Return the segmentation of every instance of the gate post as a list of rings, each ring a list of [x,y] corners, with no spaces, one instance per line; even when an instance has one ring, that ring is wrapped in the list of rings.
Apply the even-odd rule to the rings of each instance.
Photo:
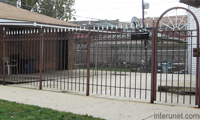
[[[199,59],[200,55],[199,54],[200,50],[199,52],[199,24],[197,21],[197,63],[196,70],[197,68],[196,75],[196,85],[197,83],[196,88],[196,103],[198,104],[198,108],[200,108],[200,80],[199,71],[200,73]],[[195,20],[198,21],[198,20],[195,16]]]
[[[200,71],[200,65],[198,64],[199,73],[198,76],[198,84],[199,82],[198,87],[198,92],[197,90],[198,93],[198,97],[197,95],[198,99],[197,97],[198,101],[198,108],[200,108],[200,75],[199,77]],[[198,52],[199,54],[199,50],[198,48]],[[198,59],[199,57],[200,55],[198,55]]]
[[[89,96],[89,92],[90,82],[90,46],[91,48],[90,44],[91,46],[90,35],[90,30],[88,33],[87,45],[88,43],[87,54],[87,87],[86,96]]]
[[[156,61],[156,56],[157,58],[156,51],[157,51],[156,48],[156,42],[157,44],[156,39],[156,29],[153,25],[152,32],[152,49],[151,64],[151,96],[150,103],[154,103],[154,102],[156,99],[156,68],[157,70]]]
[[[196,82],[197,80],[196,85],[197,83],[196,88],[197,86],[196,91],[196,95],[197,99],[196,97],[197,102],[196,103],[198,104],[198,108],[200,108],[200,74],[199,76],[200,71],[199,58],[200,57],[199,52],[200,52],[199,49],[199,23],[197,26],[198,29],[197,30],[198,35],[197,33],[197,67],[196,65],[197,69],[197,71],[196,75],[197,73],[196,78],[197,76],[196,80]]]
[[[40,28],[39,37],[40,47],[40,51],[39,49],[40,53],[40,57],[39,70],[39,77],[40,75],[39,80],[39,88],[41,91],[42,87],[42,35],[43,31],[42,30],[44,29]]]
[[[3,85],[5,85],[5,27],[3,27],[3,33],[2,31],[3,35],[2,38],[3,36]]]

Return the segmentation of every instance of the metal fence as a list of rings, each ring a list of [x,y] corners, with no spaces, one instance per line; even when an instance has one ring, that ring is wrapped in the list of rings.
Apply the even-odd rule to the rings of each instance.
[[[131,40],[131,34],[136,32],[129,30],[98,30],[85,30],[79,29],[75,30],[65,29],[43,28],[44,29],[34,28],[18,27],[14,29],[9,27],[5,27],[5,31],[1,34],[3,35],[0,44],[0,57],[5,59],[1,59],[0,78],[3,84],[13,84],[23,86],[30,86],[42,89],[58,89],[65,92],[70,91],[78,93],[82,93],[88,95],[99,95],[139,100],[151,101],[152,92],[157,93],[157,102],[165,102],[169,101],[172,103],[186,103],[190,105],[195,105],[195,95],[192,93],[195,86],[196,78],[190,71],[191,67],[188,66],[194,58],[192,58],[188,48],[191,44],[187,43],[186,40],[181,42],[173,39],[165,39],[161,36],[158,41],[157,51],[156,72],[157,80],[156,89],[152,87],[152,79],[152,68],[155,69],[152,65],[152,53],[154,53],[152,40],[154,36],[147,40],[143,40],[139,39],[135,40]],[[174,92],[162,91],[166,87],[178,88],[178,92]],[[184,93],[188,88],[189,93],[181,94],[179,88],[183,87]]]

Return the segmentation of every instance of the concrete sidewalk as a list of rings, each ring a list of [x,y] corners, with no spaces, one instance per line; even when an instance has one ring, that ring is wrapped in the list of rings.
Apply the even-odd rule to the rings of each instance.
[[[108,99],[93,97],[89,97],[81,95],[76,95],[65,93],[56,92],[41,90],[32,89],[15,87],[9,86],[4,86],[0,85],[0,99],[11,101],[15,101],[15,102],[38,106],[55,109],[56,110],[70,112],[78,114],[86,114],[110,120],[154,120],[155,118],[154,114],[182,114],[184,118],[186,114],[192,114],[190,115],[198,114],[200,117],[200,109],[188,107],[180,106],[174,106],[155,104],[135,102],[124,101]],[[157,119],[159,119],[159,116],[157,116]]]

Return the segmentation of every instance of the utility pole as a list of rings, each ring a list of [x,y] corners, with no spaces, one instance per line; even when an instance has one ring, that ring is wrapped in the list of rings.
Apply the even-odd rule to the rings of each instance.
[[[143,27],[142,27],[144,31],[145,27],[144,14],[144,10],[147,9],[149,9],[149,3],[144,3],[144,0],[142,0],[142,21]],[[145,57],[146,69],[145,71],[148,72],[146,71],[150,68],[147,68],[150,66],[147,66],[148,62],[148,52],[147,54],[148,50],[148,40],[144,40],[145,53]]]
[[[145,9],[149,9],[149,3],[145,3],[144,0],[142,0],[142,19],[143,29],[145,29],[145,24],[144,15],[144,11]]]
[[[142,20],[143,30],[145,28],[144,19],[144,0],[142,0]]]

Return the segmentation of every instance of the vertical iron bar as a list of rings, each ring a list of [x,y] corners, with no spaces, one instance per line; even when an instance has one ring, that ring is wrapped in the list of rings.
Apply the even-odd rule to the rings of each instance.
[[[158,38],[157,40],[158,36],[157,38],[158,33],[157,29],[153,30],[155,31],[154,37],[155,35],[154,48],[155,46],[154,55],[154,102],[156,100],[156,96],[157,82],[157,61],[158,55],[157,57],[158,45]]]
[[[16,63],[14,64],[17,64],[16,71],[17,76],[16,74],[17,77],[17,82],[19,82],[19,48],[20,44],[19,46],[20,40],[19,42],[21,35],[20,37],[20,32],[19,31],[21,30],[18,30],[18,46],[16,50],[16,55],[17,53],[16,59]],[[32,49],[31,48],[31,50],[32,50]]]
[[[74,55],[73,58],[71,53],[71,66],[70,64],[71,68],[70,67],[71,71],[71,76],[70,74],[71,78],[71,90],[73,90],[73,72],[74,66],[72,61],[74,61]],[[73,32],[72,40],[73,48],[75,48],[75,38],[77,40],[76,36]],[[84,77],[83,78],[83,85],[84,83]],[[78,31],[75,32],[78,34]],[[76,50],[72,51],[75,52],[75,51]],[[84,72],[84,70],[82,71]],[[84,73],[82,74],[84,75]],[[84,87],[83,86],[83,88],[84,88]]]
[[[110,52],[111,56],[110,54],[111,58],[110,63],[111,64],[110,67],[110,87],[109,85],[110,89],[110,96],[112,93],[112,71],[113,69],[114,68],[112,64],[113,64],[113,48],[114,44],[113,46],[113,40],[111,40],[110,48],[111,50],[110,49],[111,54]],[[110,34],[111,37],[113,37],[113,34]],[[108,33],[108,30],[107,31]],[[113,68],[112,68],[112,67],[113,67]]]
[[[106,66],[105,64],[106,68],[106,74],[105,87],[105,93],[107,96],[107,89],[108,75],[107,76],[108,73],[108,69],[109,65],[108,67],[109,64],[108,59],[109,61],[108,54],[108,45],[109,47],[108,42],[108,32],[107,30],[106,37],[107,40],[106,45]]]
[[[133,70],[132,65],[132,49],[133,43],[131,39],[131,43],[129,47],[129,54],[130,68],[130,76],[129,89],[129,97],[131,97],[131,96],[132,84],[131,86],[132,82],[132,68]],[[133,32],[131,29],[131,34]]]
[[[29,66],[30,60],[30,43],[29,39],[30,41],[29,37],[30,33],[29,35],[29,28],[27,31],[27,44],[28,48],[27,53],[27,62],[28,60],[27,65],[27,74],[30,74],[30,64]],[[28,80],[27,80],[29,85],[31,85],[32,84],[31,79],[29,76],[30,75],[26,75],[28,76]],[[15,51],[15,46],[14,49]]]
[[[39,89],[42,89],[42,37],[43,29],[41,27],[40,32],[40,37],[39,35],[40,39],[40,80],[39,83],[40,81]]]
[[[146,68],[145,73],[146,71],[145,76],[145,100],[147,97],[147,78],[148,68],[149,70],[148,66],[149,62],[148,64],[148,39],[144,41],[146,42],[145,45],[146,43],[145,48],[145,61],[146,65],[145,63]]]
[[[59,87],[59,82],[58,78],[59,70],[59,64],[58,63],[60,62],[58,58],[58,55],[60,54],[58,54],[60,46],[60,43],[59,45],[60,41],[59,36],[57,36],[56,43],[56,54],[55,58],[57,59],[57,63],[56,68],[57,66],[56,71],[57,69],[56,75],[57,83],[56,81],[57,86],[57,90]],[[59,28],[56,29],[56,34],[59,34]]]
[[[52,85],[54,80],[53,78],[53,74],[52,71],[49,70],[50,77],[49,75],[50,79],[50,88],[54,86]],[[49,41],[50,46],[49,44],[50,48],[49,46],[49,54],[51,53],[53,48],[53,43],[52,45],[53,42],[51,38]],[[49,62],[51,63],[52,62],[53,64],[53,56],[51,56],[49,55]],[[49,36],[51,36],[51,32],[52,32],[50,28]],[[53,70],[54,72],[54,69]]]
[[[187,66],[186,61],[187,57],[186,56],[186,51],[187,45],[186,47],[187,43],[186,45],[187,35],[186,36],[187,32],[186,30],[184,33],[184,42],[185,42],[183,47],[184,49],[184,92],[185,93],[186,79],[186,64]],[[183,99],[183,104],[185,104],[185,94],[184,94]],[[172,63],[173,63],[173,62],[172,61]],[[172,67],[173,69],[173,66]]]
[[[27,74],[26,70],[27,62],[27,51],[28,51],[26,47],[24,47],[24,64],[25,62],[24,67],[25,68],[24,73],[25,74],[24,77],[25,75],[24,81],[25,79],[25,84],[29,84],[26,82],[28,81],[26,75],[27,77],[26,73]],[[25,42],[24,40],[25,46],[28,46],[27,43],[27,35],[28,37],[27,33],[27,29],[26,27],[25,31],[24,35],[25,33],[24,37],[25,35]],[[24,82],[23,80],[22,82]],[[27,69],[28,69],[28,68],[27,67]]]
[[[99,76],[98,66],[99,62],[98,64],[99,58],[98,59],[100,51],[99,48],[99,44],[100,40],[99,36],[101,35],[99,35],[100,33],[98,30],[97,39],[97,46],[96,50],[97,48],[96,57],[96,67],[95,68],[96,80],[97,78],[96,83],[96,92],[98,95],[98,90],[99,84],[98,86],[99,81],[98,74]]]
[[[169,36],[167,36],[167,45],[163,45],[165,46],[167,50],[166,61],[166,82],[165,80],[166,83],[165,85],[167,88],[168,84],[168,62],[169,50],[168,49],[169,45],[169,41],[168,43]],[[167,94],[168,92],[166,90],[165,98],[165,102],[167,102],[167,96],[168,98]],[[167,35],[171,32],[167,31]],[[164,41],[163,40],[163,42],[164,42]],[[163,56],[163,58],[164,58],[164,57]]]
[[[161,68],[162,70],[160,74],[160,86],[162,86],[162,73],[163,73],[163,55],[162,55],[163,54],[163,40],[160,40],[161,43],[160,48],[162,49],[160,50],[160,55],[162,56],[160,57],[160,65],[161,65]],[[160,91],[160,98],[159,99],[160,99],[160,103],[162,99],[162,92]],[[163,34],[165,34],[165,33],[161,32],[161,38],[163,38]],[[159,57],[157,56],[157,57]],[[165,98],[165,99],[167,99]],[[167,34],[167,33],[166,33]]]
[[[193,59],[192,52],[192,46],[193,48],[192,44],[193,46],[192,40],[193,36],[193,32],[192,30],[190,35],[192,36],[190,36],[191,42],[191,53],[190,51],[191,55],[190,59],[191,57],[190,66],[190,96],[189,101],[190,103],[188,104],[191,104],[191,94],[192,82],[193,78],[192,80],[192,68],[193,70],[192,61],[192,57]]]
[[[25,80],[24,75],[24,66],[25,68],[24,63],[24,59],[25,61],[24,55],[25,57],[24,52],[24,47],[22,45],[21,50],[21,56],[22,60],[21,67],[22,71],[21,69],[22,73],[21,78],[21,82],[23,82]],[[25,30],[22,30],[22,35],[25,40]],[[25,47],[25,41],[23,39],[22,41],[24,44]]]
[[[103,43],[104,45],[103,40],[104,42],[103,38],[104,34],[103,32],[101,35],[101,41],[102,39],[101,46],[101,57],[100,62],[101,60],[101,74],[100,72],[101,76],[101,93],[102,95],[103,82],[103,65],[104,61],[103,57],[104,51],[104,47]]]
[[[127,83],[126,79],[127,65],[127,47],[128,49],[127,45],[128,47],[127,38],[128,40],[127,35],[127,29],[125,32],[126,36],[125,35],[126,40],[125,43],[125,77],[124,86],[125,84],[124,89],[124,97],[126,97],[126,88],[127,90],[126,83],[127,85],[126,81]],[[123,33],[123,32],[122,31],[122,33]]]
[[[197,96],[195,96],[199,98],[195,98],[199,100],[195,103],[198,103],[198,108],[200,108],[200,78],[199,74],[200,72],[199,59],[200,55],[199,54],[200,50],[199,52],[199,24],[197,24],[197,57],[198,55],[197,60],[197,67],[196,65],[197,69],[196,73],[197,71],[196,75],[197,73],[196,78],[197,84],[196,82],[197,86],[196,91]],[[196,21],[198,22],[197,18]]]
[[[180,42],[178,44],[179,48],[178,46],[178,62],[179,60],[178,65],[178,69],[179,67],[178,74],[178,90],[179,90],[179,86],[180,88],[179,84],[180,86],[180,73],[181,67],[179,63],[180,63],[180,57],[181,57],[180,53],[181,55],[180,50],[181,50],[180,47]],[[179,98],[180,92],[179,94],[180,91],[178,91],[177,97],[177,103],[179,103]],[[181,37],[180,39],[181,35],[179,30],[178,33],[178,35],[179,39],[178,37],[179,41],[180,41],[181,41]]]
[[[63,68],[64,75],[63,80],[64,78],[64,91],[66,88],[66,82],[65,77],[66,73],[65,75],[66,71],[66,56],[67,52],[66,54],[67,45],[66,47],[67,37],[67,32],[65,28],[64,37],[64,41],[63,39],[64,43],[64,49],[63,47],[64,51],[63,56],[64,54],[63,58],[64,56],[64,64],[63,62],[64,66],[64,70]]]
[[[33,49],[32,51],[33,46],[33,42],[30,38],[30,54],[31,66],[30,73],[33,74],[33,63],[34,65],[33,61],[33,57],[32,53]],[[32,80],[33,81],[34,81],[33,83],[32,81],[32,85],[31,83],[32,86],[34,82],[35,82],[35,80],[32,76],[31,74],[30,77]],[[33,33],[32,35],[32,30],[30,30],[30,31],[31,39],[33,36],[32,37]]]
[[[89,92],[90,82],[90,30],[88,33],[88,41],[87,39],[88,44],[87,57],[87,87],[86,96],[89,96]]]
[[[174,85],[174,72],[173,67],[174,69],[174,63],[173,65],[175,58],[174,56],[175,56],[174,52],[175,50],[174,45],[175,47],[175,42],[174,38],[175,36],[175,32],[173,32],[173,42],[172,47],[173,45],[172,58],[172,86],[171,84],[172,88]],[[172,91],[171,94],[171,103],[173,103],[173,97],[174,91]]]
[[[117,54],[117,30],[115,31],[116,33],[114,34],[115,36],[115,71],[114,76],[115,74],[115,81],[114,90],[114,94],[116,97],[116,91],[117,87],[116,83],[117,85],[116,81],[117,83],[117,71],[116,73],[117,67],[117,56],[118,52]]]
[[[140,93],[139,97],[141,100],[142,94],[142,80],[143,76],[142,78],[143,72],[143,68],[144,70],[143,65],[143,56],[142,51],[143,53],[143,46],[142,48],[143,44],[142,46],[143,40],[140,40],[140,59],[141,57],[140,64],[140,70],[141,68],[140,75],[140,88],[139,89]]]
[[[93,38],[93,42],[92,49],[93,52],[92,53],[93,65],[92,70],[93,68],[92,82],[92,93],[94,93],[94,77],[96,74],[95,75],[95,70],[96,64],[95,59],[96,53],[95,55],[96,51],[96,48],[95,50],[96,46],[96,38],[97,37]]]
[[[60,53],[60,57],[59,55],[60,59],[60,76],[59,74],[60,78],[59,76],[60,82],[60,89],[62,89],[62,85],[63,81],[62,82],[63,78],[62,73],[63,67],[63,63],[62,65],[63,61],[63,43],[64,45],[63,34],[64,34],[61,28],[60,30],[60,35],[61,33],[60,42],[60,51],[61,49]]]
[[[70,79],[69,81],[70,77],[70,70],[71,68],[70,67],[71,65],[70,66],[69,63],[71,64],[72,63],[70,62],[69,61],[71,60],[70,57],[66,58],[69,59],[66,61],[68,61],[68,65],[67,76],[67,90],[69,90],[69,85]],[[70,38],[71,40],[73,35],[71,31],[68,32],[70,33],[69,36],[68,42],[67,46],[68,44],[67,49],[68,49],[67,52],[69,49],[69,44]],[[73,44],[72,43],[72,45],[73,45]],[[68,53],[69,55],[69,52]]]
[[[37,68],[36,60],[37,56],[36,58],[36,48],[37,40],[34,39],[33,44],[33,56],[35,61],[34,68],[34,73],[36,73],[36,66]],[[34,32],[34,38],[38,37],[37,36],[36,32],[35,34],[35,29]],[[37,81],[37,76],[33,75],[33,76],[36,80]],[[23,65],[21,63],[20,68],[23,68],[21,66]],[[34,81],[34,87],[36,85]],[[21,50],[21,52],[22,52],[22,51]],[[20,53],[19,52],[19,54],[20,54]],[[22,56],[21,57],[22,59]],[[38,82],[36,82],[36,83],[37,83]]]
[[[9,63],[10,61],[11,58],[10,58],[12,50],[11,47],[11,42],[14,42],[14,36],[13,38],[14,34],[14,30],[12,30],[12,33],[11,38],[7,40],[7,45],[8,43],[7,48],[7,50],[5,50],[9,52],[7,54],[5,53],[8,58],[9,58]],[[10,67],[7,66],[7,69],[10,69],[7,71],[10,71],[6,74],[8,74],[6,78],[7,78],[7,81],[11,82],[11,77],[10,72],[11,74],[10,70],[11,71]],[[5,45],[5,47],[6,47],[6,46]],[[6,62],[6,61],[5,60],[5,62]]]
[[[12,43],[14,43],[12,44],[14,45],[10,44],[10,47],[12,50],[11,49],[12,53],[11,51],[9,58],[10,56],[10,64],[13,64],[13,60],[15,60],[16,46],[17,45],[15,45],[18,38],[16,37],[15,38]],[[14,68],[11,68],[11,80],[18,82],[16,80],[16,76],[14,75],[15,71]],[[15,29],[15,37],[16,35],[17,37],[17,32]],[[10,41],[10,43],[11,43],[11,42]]]
[[[78,42],[76,42],[80,40],[80,41],[82,41],[81,34],[77,34],[77,40],[74,41],[74,72],[75,72],[75,77],[74,77],[74,88],[76,92],[77,81],[76,78],[77,78],[77,70],[76,70],[76,65],[78,65],[76,63],[77,62],[77,58],[76,57],[77,55],[76,55],[77,53],[76,53],[77,51]],[[78,40],[78,35],[80,35],[80,37],[79,40]],[[83,87],[83,91],[84,91],[84,87]],[[84,85],[83,86],[84,86]]]
[[[49,85],[49,67],[50,69],[49,65],[48,65],[50,60],[49,59],[49,51],[48,50],[50,45],[49,44],[50,41],[46,40],[46,62],[47,66],[46,67],[47,81],[47,87],[49,87],[48,83]],[[48,35],[47,30],[46,28],[46,35],[47,35]],[[51,77],[50,80],[51,82]],[[48,37],[48,36],[45,36],[47,37]]]
[[[80,59],[83,57],[79,57],[79,60],[76,62],[78,62],[79,76],[79,92],[81,89],[81,73],[79,72],[81,72],[80,68],[81,70],[81,65],[80,65],[82,60]],[[83,45],[82,40],[80,40],[79,50],[80,48],[79,53],[79,54],[77,55],[82,56],[81,49],[81,47],[82,43]],[[84,38],[86,36],[85,34]],[[75,51],[78,52],[78,50]],[[84,82],[83,85],[84,87]]]
[[[3,27],[3,85],[5,85],[5,27]]]
[[[121,39],[119,39],[120,43],[119,47],[120,46],[119,50],[120,49],[119,53],[120,51],[119,55],[120,53],[120,62],[119,60],[120,64],[119,62],[120,66],[120,70],[119,68],[120,74],[120,79],[119,83],[120,81],[119,85],[120,83],[119,88],[119,96],[121,96],[122,82],[122,65],[123,63],[122,58],[123,52],[122,39],[122,33],[120,33]],[[116,35],[117,37],[117,34]]]
[[[137,96],[137,76],[138,68],[140,67],[137,62],[138,51],[138,47],[137,43],[138,45],[138,41],[136,38],[136,44],[135,49],[136,47],[135,54],[135,84],[134,88],[135,86],[134,98],[138,97]],[[137,32],[137,31],[136,30],[136,32]]]

